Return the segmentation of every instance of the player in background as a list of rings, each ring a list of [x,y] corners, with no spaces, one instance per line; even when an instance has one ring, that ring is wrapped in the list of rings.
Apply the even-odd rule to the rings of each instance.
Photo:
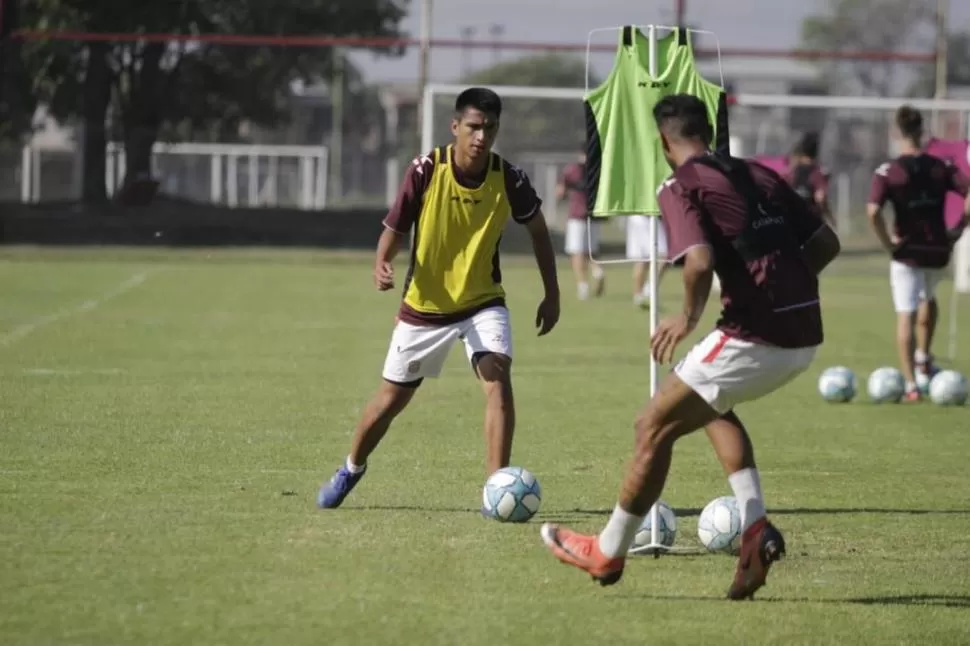
[[[425,377],[437,377],[452,346],[460,339],[485,395],[486,474],[509,464],[515,423],[515,412],[511,377],[512,337],[499,265],[498,244],[509,217],[529,229],[544,291],[535,319],[540,337],[553,329],[559,319],[560,303],[554,251],[538,197],[525,172],[490,151],[498,133],[502,106],[499,96],[486,88],[469,88],[457,97],[451,127],[455,142],[413,159],[385,221],[375,257],[374,282],[381,292],[395,287],[395,275],[392,263],[407,233],[414,231],[408,272],[403,282],[403,296],[384,365],[382,383],[366,407],[356,429],[347,459],[319,492],[318,505],[324,508],[337,508],[365,474],[368,460],[395,418],[406,408]]]
[[[829,173],[818,164],[818,156],[819,138],[817,132],[807,132],[801,138],[789,157],[789,167],[784,177],[796,192],[800,196],[813,206],[829,225],[834,228],[835,224],[829,205]]]
[[[890,257],[890,286],[897,317],[896,341],[901,369],[907,383],[905,397],[906,401],[918,401],[935,371],[931,346],[939,314],[935,290],[949,262],[953,247],[970,218],[970,180],[948,161],[927,154],[922,151],[923,121],[920,112],[909,106],[902,106],[896,111],[893,136],[900,155],[879,166],[873,176],[867,208],[870,223],[879,241]],[[955,191],[966,197],[964,221],[953,230],[947,231],[945,216],[945,196],[948,191]],[[887,202],[892,204],[895,215],[891,233],[882,216],[882,209]]]
[[[543,540],[558,559],[583,570],[604,586],[621,579],[628,549],[651,506],[660,498],[669,469],[675,440],[704,427],[740,506],[743,529],[740,558],[728,598],[750,598],[765,582],[770,565],[785,552],[784,537],[767,519],[752,443],[734,407],[776,391],[808,368],[823,338],[817,276],[840,252],[839,238],[777,173],[759,164],[708,151],[713,132],[704,103],[692,95],[672,95],[655,104],[654,115],[673,174],[661,188],[659,199],[672,259],[683,257],[684,300],[681,311],[660,323],[651,341],[652,356],[661,364],[669,364],[679,343],[691,333],[703,314],[715,272],[722,283],[722,313],[715,330],[705,336],[667,376],[635,422],[636,447],[611,518],[599,536],[588,536],[548,523],[541,528]]]
[[[565,167],[556,188],[557,201],[568,200],[568,215],[565,234],[565,253],[569,255],[577,287],[577,295],[580,300],[587,300],[591,293],[589,281],[590,275],[593,280],[592,294],[597,297],[602,295],[605,289],[605,273],[599,264],[590,262],[590,255],[598,253],[599,243],[600,223],[592,218],[588,217],[586,185],[586,155],[583,150],[576,161]]]
[[[626,258],[633,261],[633,304],[643,309],[651,308],[650,293],[648,281],[649,276],[652,239],[650,231],[650,216],[639,215],[627,216],[626,223]],[[666,236],[662,225],[658,223],[658,243],[656,254],[658,287],[666,267],[667,249]]]

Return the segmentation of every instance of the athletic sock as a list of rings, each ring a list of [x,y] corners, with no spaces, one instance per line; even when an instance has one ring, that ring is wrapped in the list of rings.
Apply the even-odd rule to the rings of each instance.
[[[590,268],[591,274],[594,279],[600,279],[604,276],[604,272],[601,266],[597,264],[592,264]]]
[[[353,474],[358,474],[362,472],[366,469],[366,463],[362,465],[357,465],[353,463],[349,455],[348,455],[345,466],[348,471]]]
[[[766,512],[763,499],[758,471],[754,468],[746,468],[731,474],[728,479],[737,500],[741,515],[742,531],[746,530],[756,522],[766,516]]]
[[[622,509],[618,502],[606,526],[600,535],[598,541],[601,552],[610,559],[625,556],[646,516],[637,516]]]
[[[589,285],[585,282],[580,282],[577,287],[577,293],[580,300],[584,300],[588,298],[589,294]]]

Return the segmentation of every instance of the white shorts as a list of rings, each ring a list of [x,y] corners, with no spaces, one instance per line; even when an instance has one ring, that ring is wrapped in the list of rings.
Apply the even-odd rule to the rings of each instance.
[[[565,252],[569,255],[598,253],[599,249],[599,222],[594,220],[569,218],[566,223],[565,238]]]
[[[499,306],[485,309],[460,322],[442,326],[417,326],[398,320],[393,332],[382,375],[385,380],[397,383],[409,383],[428,377],[438,377],[450,350],[458,339],[463,342],[469,361],[478,353],[496,353],[512,357],[511,329],[508,309]]]
[[[920,303],[932,299],[935,294],[936,287],[944,276],[945,269],[916,268],[894,260],[890,264],[890,285],[896,313],[910,313],[916,311]]]
[[[718,413],[726,413],[741,403],[758,399],[777,390],[806,370],[813,361],[817,348],[786,349],[737,339],[716,330],[700,341],[674,369],[675,374],[696,392]]]
[[[652,238],[650,232],[650,216],[635,215],[626,217],[626,257],[630,260],[649,261],[651,257],[651,250]],[[658,218],[657,223],[658,238],[657,259],[666,259],[668,253],[666,235],[663,225]]]

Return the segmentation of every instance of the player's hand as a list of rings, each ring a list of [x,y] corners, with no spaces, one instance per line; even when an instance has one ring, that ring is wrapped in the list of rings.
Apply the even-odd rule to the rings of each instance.
[[[535,324],[538,329],[538,336],[542,336],[546,334],[554,328],[558,321],[560,316],[560,302],[558,296],[549,296],[547,295],[540,303],[537,309]]]
[[[660,364],[666,364],[672,361],[675,350],[679,343],[691,333],[696,326],[696,322],[689,319],[686,314],[682,313],[676,316],[665,319],[659,323],[651,340],[651,352],[654,359]]]
[[[378,262],[374,270],[374,281],[376,286],[379,291],[386,291],[394,287],[394,272],[392,264],[388,262]]]

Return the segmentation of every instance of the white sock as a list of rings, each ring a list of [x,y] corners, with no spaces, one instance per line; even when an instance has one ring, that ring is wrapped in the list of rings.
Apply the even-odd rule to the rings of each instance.
[[[363,465],[355,465],[351,460],[349,454],[346,460],[346,466],[347,470],[354,474],[362,473],[366,468],[366,463]]]
[[[578,284],[577,291],[578,296],[580,300],[585,300],[589,295],[589,286],[587,282],[582,282]]]
[[[593,264],[590,269],[591,275],[594,279],[599,279],[604,276],[604,272],[601,266],[597,264]]]
[[[765,517],[766,513],[761,488],[759,475],[757,469],[747,468],[731,474],[728,479],[732,489],[737,499],[741,515],[742,529],[746,530],[757,521]]]
[[[914,353],[914,362],[917,364],[925,364],[929,362],[929,357],[927,353],[921,350],[916,349]]]
[[[645,516],[637,516],[624,510],[617,504],[605,528],[599,536],[599,548],[604,555],[611,559],[626,555]]]
[[[917,385],[915,382],[907,381],[906,383],[905,390],[906,392],[910,392],[916,390],[917,390]]]

